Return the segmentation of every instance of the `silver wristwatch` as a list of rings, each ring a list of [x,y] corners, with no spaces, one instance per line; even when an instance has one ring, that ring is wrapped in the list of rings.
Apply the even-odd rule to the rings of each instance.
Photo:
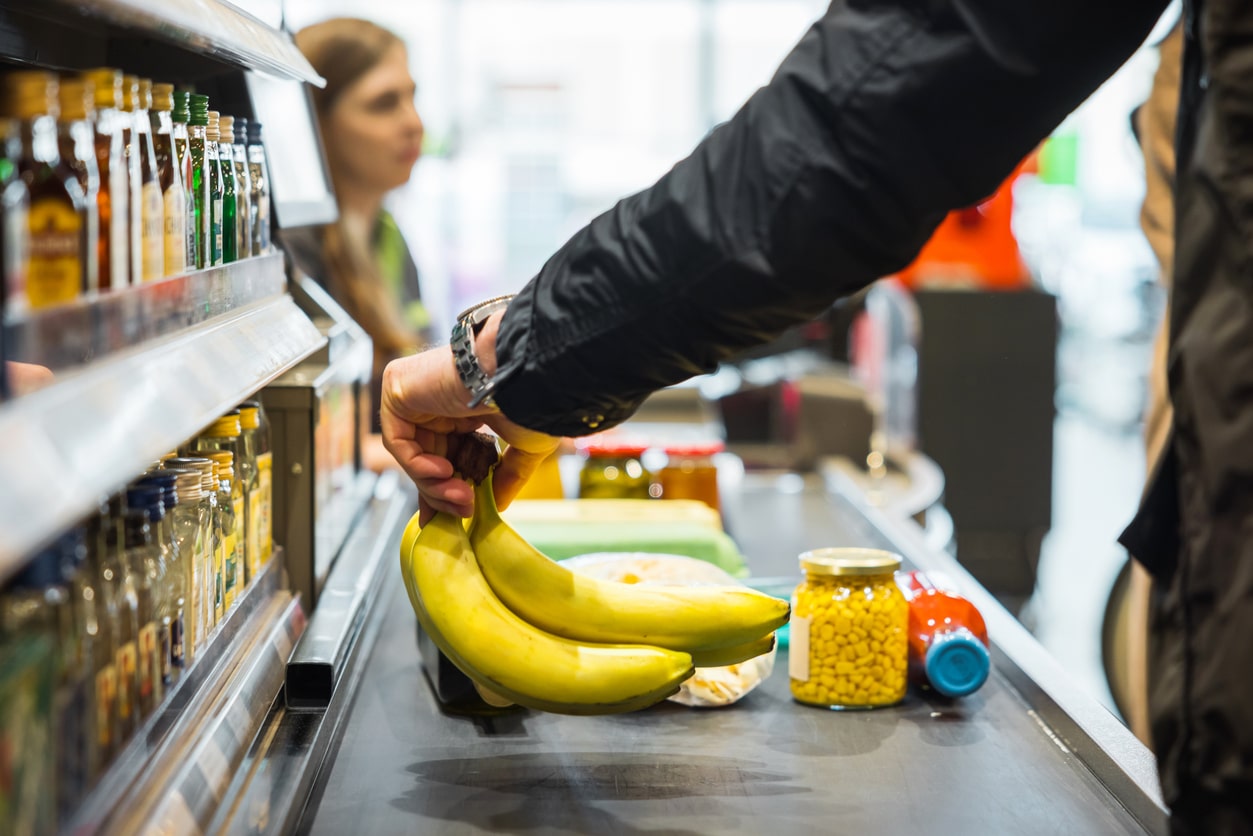
[[[459,314],[451,332],[450,344],[456,369],[461,382],[471,394],[467,406],[473,409],[483,404],[495,409],[492,397],[496,382],[484,372],[475,353],[475,338],[483,325],[491,315],[506,308],[514,294],[509,294],[491,298],[475,305]]]

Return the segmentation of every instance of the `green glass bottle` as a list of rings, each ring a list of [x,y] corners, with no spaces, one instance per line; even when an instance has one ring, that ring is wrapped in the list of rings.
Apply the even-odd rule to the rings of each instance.
[[[219,112],[210,110],[208,114],[208,122],[206,134],[206,165],[208,169],[210,217],[210,266],[217,266],[224,263],[223,241],[225,184],[219,153],[220,124],[219,126]]]
[[[223,185],[223,220],[222,224],[223,262],[228,263],[238,260],[240,256],[238,242],[237,226],[239,217],[233,147],[234,119],[230,116],[219,116],[219,136],[218,149]]]
[[[203,269],[212,265],[211,234],[211,206],[207,135],[208,117],[208,96],[200,94],[189,94],[189,152],[191,159],[194,206],[195,268]]]

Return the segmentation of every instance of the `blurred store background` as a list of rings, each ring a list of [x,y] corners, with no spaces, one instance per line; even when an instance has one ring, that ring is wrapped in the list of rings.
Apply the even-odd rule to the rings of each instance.
[[[482,298],[517,289],[570,234],[620,197],[650,185],[761,85],[826,4],[807,0],[396,0],[371,4],[369,15],[407,40],[427,142],[414,179],[389,202],[420,267],[424,295],[441,334],[459,309]],[[1128,115],[1144,99],[1157,60],[1149,45],[1061,126],[1051,141],[1048,176],[1024,175],[1015,186],[1014,231],[1037,286],[1056,296],[1059,314],[1052,522],[1040,548],[1036,592],[1020,613],[1025,623],[1088,691],[1111,705],[1101,658],[1101,632],[1111,588],[1127,557],[1114,540],[1134,510],[1144,473],[1141,419],[1152,336],[1163,307],[1155,262],[1137,224],[1144,174]],[[360,15],[361,4],[343,0],[304,0],[286,5],[290,30],[336,15]]]

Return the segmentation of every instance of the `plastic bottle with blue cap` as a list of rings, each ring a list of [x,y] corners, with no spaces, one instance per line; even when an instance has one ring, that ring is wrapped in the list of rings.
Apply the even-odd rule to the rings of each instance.
[[[921,685],[927,685],[943,696],[954,698],[967,696],[981,688],[989,676],[991,663],[986,625],[978,609],[942,578],[918,571],[897,574],[897,581],[909,603],[909,645],[911,678]]]

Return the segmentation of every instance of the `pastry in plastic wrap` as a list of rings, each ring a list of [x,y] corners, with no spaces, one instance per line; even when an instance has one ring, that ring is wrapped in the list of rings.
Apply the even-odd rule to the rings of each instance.
[[[705,561],[679,555],[632,552],[603,552],[577,556],[561,561],[562,565],[593,577],[620,582],[690,586],[711,584],[720,585],[741,582],[721,568]],[[777,650],[772,647],[768,652],[740,663],[719,667],[697,667],[696,673],[682,684],[680,691],[668,699],[681,704],[694,707],[719,707],[734,703],[750,692],[771,674]]]

